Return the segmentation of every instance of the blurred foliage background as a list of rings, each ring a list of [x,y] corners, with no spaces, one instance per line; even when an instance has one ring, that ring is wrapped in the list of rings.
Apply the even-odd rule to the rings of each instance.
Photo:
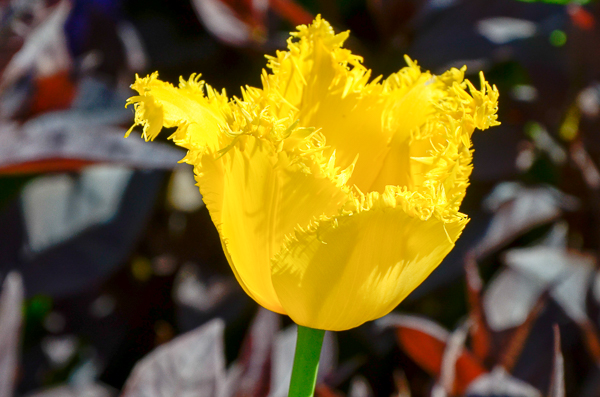
[[[430,278],[387,318],[326,337],[317,391],[318,396],[600,396],[600,277],[597,260],[600,244],[600,73],[600,3],[592,1],[431,0],[0,0],[0,276],[4,281],[0,303],[0,396],[286,396],[295,335],[289,319],[262,310],[241,291],[224,257],[219,239],[188,167],[177,163],[185,154],[165,140],[145,144],[138,136],[122,139],[132,122],[132,110],[123,108],[135,75],[159,71],[162,79],[176,83],[180,77],[199,72],[213,86],[236,96],[243,85],[259,86],[266,55],[283,48],[290,31],[321,13],[339,31],[350,29],[353,34],[345,45],[363,57],[374,76],[391,74],[404,66],[405,53],[434,74],[467,64],[467,77],[478,86],[480,70],[500,90],[499,127],[474,134],[474,172],[462,210],[472,218],[457,246]]]

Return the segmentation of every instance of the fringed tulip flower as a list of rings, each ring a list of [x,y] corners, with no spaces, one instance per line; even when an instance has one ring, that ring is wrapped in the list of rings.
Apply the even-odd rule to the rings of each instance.
[[[197,182],[218,232],[228,261],[242,288],[261,306],[289,316],[299,325],[324,330],[346,330],[388,314],[438,266],[454,245],[469,219],[459,211],[472,171],[472,131],[496,125],[498,92],[482,79],[479,91],[464,76],[465,69],[451,69],[438,77],[422,70],[407,57],[408,66],[385,79],[371,79],[371,72],[362,65],[362,58],[341,47],[349,32],[335,34],[328,22],[318,17],[312,25],[299,27],[288,41],[288,50],[269,57],[261,88],[243,87],[240,97],[228,98],[225,91],[218,92],[195,76],[179,82],[178,88],[158,79],[157,73],[139,79],[131,87],[140,94],[127,101],[135,107],[135,124],[143,126],[143,137],[152,141],[163,127],[176,127],[172,140],[189,151],[183,161],[194,166]]]

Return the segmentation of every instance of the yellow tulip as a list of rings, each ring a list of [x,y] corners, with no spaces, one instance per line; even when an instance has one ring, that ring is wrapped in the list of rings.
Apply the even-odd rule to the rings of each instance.
[[[496,119],[498,92],[482,79],[480,91],[463,78],[465,69],[452,69],[437,77],[421,69],[406,56],[408,66],[384,80],[377,78],[369,82],[371,72],[362,65],[362,58],[341,47],[350,33],[335,34],[329,23],[318,16],[310,26],[299,26],[288,41],[288,51],[278,51],[274,57],[268,57],[268,70],[262,73],[262,88],[242,87],[241,97],[228,98],[193,75],[188,81],[181,79],[178,88],[158,79],[157,73],[137,79],[131,87],[139,93],[127,102],[135,106],[135,125],[142,125],[145,140],[154,139],[163,127],[178,127],[170,138],[189,152],[182,161],[193,165],[199,187],[221,239],[223,249],[236,278],[248,295],[265,308],[290,316],[298,325],[325,330],[346,330],[389,313],[439,265],[460,235],[469,218],[459,212],[472,168],[471,136],[475,128],[484,129],[499,124]]]

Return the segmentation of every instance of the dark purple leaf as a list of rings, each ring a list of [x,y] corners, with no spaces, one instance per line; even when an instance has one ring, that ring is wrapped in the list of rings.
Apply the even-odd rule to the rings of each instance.
[[[266,395],[269,389],[271,370],[271,360],[274,340],[280,327],[280,315],[263,308],[260,308],[252,323],[251,327],[247,335],[243,346],[238,365],[240,366],[242,373],[237,383],[236,392],[234,395],[238,395],[250,397],[257,397]]]
[[[482,300],[482,294],[483,282],[479,274],[478,266],[474,255],[468,254],[465,260],[465,267],[467,290],[467,295],[470,308],[470,316],[473,322],[470,329],[471,337],[471,343],[473,354],[484,363],[490,352],[491,338],[490,333],[485,316]]]
[[[168,199],[170,205],[176,210],[184,212],[194,212],[198,210],[204,205],[201,194],[194,178],[193,167],[188,166],[186,167],[179,167],[175,169],[170,180],[167,199]]]
[[[274,12],[276,12],[279,16],[288,21],[293,25],[310,24],[314,18],[311,14],[302,7],[300,3],[293,0],[270,0],[270,6]]]
[[[586,296],[589,286],[589,281],[595,269],[595,257],[573,250],[566,250],[566,225],[558,224],[548,236],[538,245],[531,247],[514,249],[505,253],[504,260],[509,267],[524,276],[531,284],[530,290],[540,293],[544,290],[549,290],[552,297],[562,308],[568,316],[578,323],[588,322],[585,305]]]
[[[547,294],[543,293],[537,300],[535,304],[531,309],[525,321],[513,330],[499,354],[498,361],[501,366],[510,372],[517,363],[525,347],[525,345],[538,318],[546,304],[547,298]]]
[[[146,169],[172,169],[183,156],[182,152],[165,144],[144,142],[138,137],[123,138],[126,130],[102,124],[85,123],[76,116],[65,114],[62,119],[46,117],[31,121],[20,127],[13,124],[0,129],[0,139],[4,143],[0,147],[0,174],[15,174],[66,171],[76,170],[87,164],[110,163]]]
[[[212,0],[194,0],[192,4],[200,20],[210,33],[226,44],[240,47],[265,44],[269,38],[266,24],[267,12],[271,11],[294,26],[311,23],[314,17],[297,2],[293,0],[246,1]]]
[[[123,265],[146,222],[158,191],[164,179],[164,173],[159,171],[134,171],[112,166],[100,166],[87,169],[78,174],[46,175],[34,179],[22,189],[20,197],[0,212],[0,222],[3,226],[0,232],[0,271],[17,270],[22,274],[27,293],[31,295],[42,293],[56,297],[69,295],[87,288],[93,283],[113,272],[117,266]]]
[[[560,334],[559,326],[555,324],[553,328],[554,330],[554,360],[550,386],[549,390],[548,397],[565,397],[566,393],[565,391],[564,368],[564,361],[561,349]]]
[[[536,23],[528,20],[508,17],[493,17],[480,20],[476,23],[476,31],[494,44],[501,45],[508,43],[514,40],[525,39],[534,36],[537,30]]]
[[[235,46],[245,46],[252,43],[252,27],[238,16],[232,8],[223,1],[219,0],[194,0],[192,3],[196,12],[201,20],[208,30],[220,40],[228,44]]]
[[[91,384],[72,386],[61,386],[42,391],[38,391],[27,395],[27,397],[117,397],[117,391],[107,386],[96,383]]]
[[[512,376],[501,367],[496,367],[489,373],[483,374],[472,382],[466,392],[466,396],[471,397],[541,397],[541,393],[535,388],[527,383]]]
[[[22,319],[22,306],[24,293],[22,280],[20,275],[15,272],[10,272],[4,280],[0,297],[0,397],[12,397],[15,384],[15,379],[17,372],[17,366],[19,346],[19,337]]]
[[[221,395],[225,381],[225,363],[223,339],[224,325],[223,321],[218,318],[195,330],[184,334],[165,344],[160,346],[136,364],[125,386],[122,397],[176,397],[197,396],[216,397]]]
[[[471,382],[486,371],[479,361],[466,349],[461,348],[469,328],[459,327],[457,331],[452,334],[431,320],[415,316],[393,314],[378,320],[378,325],[382,327],[394,327],[400,347],[424,370],[440,383],[442,380],[449,384],[451,379],[455,380],[452,386],[444,385],[451,388],[451,393],[463,393]],[[446,394],[445,388],[441,385],[436,388],[436,393]]]
[[[543,288],[513,269],[507,269],[500,272],[489,284],[484,295],[483,303],[487,321],[492,331],[499,332],[516,327],[524,323],[539,297],[543,292]]]
[[[454,394],[455,385],[457,382],[456,375],[458,358],[463,354],[465,343],[471,327],[471,321],[467,320],[453,331],[447,341],[445,349],[442,358],[440,373],[438,383],[448,396]]]
[[[410,397],[411,393],[409,383],[405,373],[401,370],[395,370],[393,375],[396,391],[395,397]]]
[[[13,83],[23,76],[33,71],[37,76],[46,77],[69,69],[72,65],[72,60],[67,47],[66,38],[63,27],[71,9],[71,3],[67,1],[61,1],[52,8],[38,7],[38,12],[40,8],[44,11],[38,13],[41,21],[27,33],[23,46],[18,53],[13,56],[10,62],[6,67],[2,76],[2,84],[7,85]]]
[[[570,147],[570,154],[571,158],[580,171],[584,180],[589,188],[593,190],[597,190],[600,189],[600,173],[593,160],[581,140],[575,140]]]
[[[574,210],[578,205],[578,200],[553,188],[544,186],[531,188],[514,182],[504,182],[497,186],[484,203],[487,208],[495,213],[486,233],[475,249],[475,254],[480,257],[500,248],[520,235],[535,227],[549,222],[559,217],[564,210]]]
[[[352,378],[350,382],[350,388],[348,393],[348,397],[373,397],[373,392],[370,385],[364,377],[357,375]]]
[[[237,282],[232,278],[214,278],[207,282],[203,280],[197,267],[192,264],[188,263],[183,265],[177,274],[174,287],[174,299],[177,303],[194,309],[202,313],[208,313],[220,305],[235,292],[237,291]]]

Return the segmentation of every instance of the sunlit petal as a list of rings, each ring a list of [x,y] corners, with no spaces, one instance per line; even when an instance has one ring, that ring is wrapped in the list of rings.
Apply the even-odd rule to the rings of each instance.
[[[324,174],[311,172],[305,166],[311,166],[309,162],[293,164],[294,159],[284,152],[277,152],[273,144],[269,141],[251,136],[241,136],[233,146],[222,156],[204,156],[197,168],[197,180],[206,205],[220,234],[224,249],[239,281],[249,295],[266,308],[280,313],[284,312],[272,287],[270,261],[273,255],[280,250],[285,235],[292,232],[297,225],[307,224],[316,216],[334,214],[347,199],[347,192]]]
[[[466,223],[466,218],[458,218],[451,222],[445,222],[434,216],[424,220],[412,214],[406,198],[389,191],[382,195],[374,194],[366,199],[362,210],[316,223],[307,230],[298,232],[288,240],[280,253],[276,256],[273,266],[273,284],[284,310],[298,324],[321,329],[336,330],[350,329],[370,320],[378,318],[388,313],[395,307],[431,273],[453,247]]]

